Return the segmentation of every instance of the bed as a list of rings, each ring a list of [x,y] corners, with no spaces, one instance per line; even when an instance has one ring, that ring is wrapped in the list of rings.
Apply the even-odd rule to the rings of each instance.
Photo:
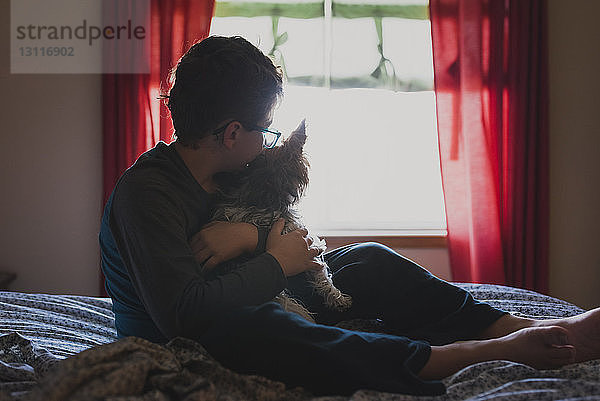
[[[33,400],[83,400],[100,399],[123,400],[335,400],[479,400],[600,400],[600,360],[567,366],[557,370],[538,371],[528,366],[506,361],[493,361],[472,365],[445,379],[447,394],[443,396],[419,397],[362,390],[350,396],[314,397],[302,388],[286,389],[284,385],[259,376],[237,374],[221,366],[197,343],[179,337],[163,347],[138,338],[117,339],[110,299],[84,296],[37,294],[0,291],[0,399]],[[472,292],[474,297],[521,316],[545,318],[570,316],[584,311],[567,302],[530,291],[503,286],[456,283]],[[346,328],[364,326],[365,330],[376,330],[379,322],[344,322]]]

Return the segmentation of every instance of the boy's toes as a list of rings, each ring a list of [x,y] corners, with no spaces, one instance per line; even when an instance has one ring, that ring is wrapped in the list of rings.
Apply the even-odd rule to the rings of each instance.
[[[576,351],[574,346],[570,345],[553,345],[551,350],[550,361],[551,365],[558,367],[573,363],[575,362],[576,355]]]

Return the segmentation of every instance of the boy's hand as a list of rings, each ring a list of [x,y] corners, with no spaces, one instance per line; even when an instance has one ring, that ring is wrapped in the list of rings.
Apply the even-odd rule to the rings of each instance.
[[[204,264],[204,269],[209,270],[215,267],[219,264],[237,257],[247,252],[250,253],[254,251],[257,245],[258,235],[257,229],[254,225],[247,223],[233,223],[220,221],[216,221],[203,226],[200,231],[193,236],[190,244],[196,260],[201,264]]]
[[[283,235],[281,234],[285,224],[285,219],[279,219],[273,226],[267,239],[266,251],[276,258],[280,265],[286,277],[295,275],[308,270],[323,268],[320,264],[316,262],[315,258],[322,252],[318,249],[309,249],[309,244],[305,238],[308,233],[306,229],[299,229]]]

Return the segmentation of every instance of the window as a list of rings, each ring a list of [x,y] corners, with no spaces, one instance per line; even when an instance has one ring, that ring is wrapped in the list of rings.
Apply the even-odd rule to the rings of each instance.
[[[430,29],[426,0],[326,1],[284,1],[262,0],[217,2],[210,33],[227,36],[241,35],[271,56],[283,67],[287,80],[284,101],[276,113],[273,126],[289,135],[304,116],[308,121],[308,139],[305,149],[311,161],[311,180],[307,195],[300,206],[306,224],[322,236],[422,235],[445,235],[446,226],[439,164]]]

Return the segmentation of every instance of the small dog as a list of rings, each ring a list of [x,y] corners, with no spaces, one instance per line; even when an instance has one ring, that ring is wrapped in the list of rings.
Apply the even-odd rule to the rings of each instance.
[[[233,173],[223,173],[216,177],[219,185],[220,200],[217,205],[212,220],[234,222],[244,222],[270,228],[275,221],[282,217],[286,221],[283,234],[304,227],[299,214],[295,207],[303,195],[309,182],[308,173],[309,164],[303,151],[306,138],[305,119],[282,145],[264,151],[242,171]],[[352,304],[352,299],[334,286],[329,269],[322,255],[326,248],[325,241],[308,233],[313,242],[309,247],[318,249],[322,252],[317,258],[322,268],[318,270],[310,270],[305,272],[310,284],[323,297],[325,305],[334,310],[347,310]],[[314,321],[309,311],[284,290],[275,299],[288,311],[297,313],[310,321]],[[237,264],[225,262],[226,270],[234,269]],[[217,268],[223,273],[223,264]]]

